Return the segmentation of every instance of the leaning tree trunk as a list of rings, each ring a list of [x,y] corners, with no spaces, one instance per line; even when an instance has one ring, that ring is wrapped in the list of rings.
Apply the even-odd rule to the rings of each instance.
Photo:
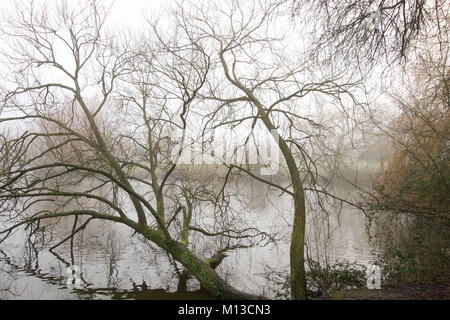
[[[305,224],[305,218],[306,214],[304,197],[302,189],[293,188],[297,189],[294,192],[294,219],[291,239],[290,254],[291,282],[291,297],[294,299],[307,299],[306,278],[304,255]]]
[[[211,294],[220,299],[245,300],[250,300],[261,299],[260,296],[253,295],[237,290],[222,279],[209,264],[198,257],[184,245],[172,239],[166,239],[163,234],[157,231],[147,228],[143,231],[142,228],[138,231],[144,236],[170,254],[171,254],[174,259],[182,264],[199,282],[202,287]]]
[[[294,199],[294,220],[290,251],[291,277],[291,297],[294,299],[307,299],[306,278],[304,255],[305,223],[306,219],[305,201],[303,185],[294,157],[291,150],[286,142],[279,134],[277,129],[272,122],[266,110],[260,100],[255,96],[253,91],[247,88],[235,78],[231,77],[228,67],[223,55],[224,51],[222,49],[220,56],[226,77],[231,83],[244,92],[249,99],[257,107],[258,114],[265,126],[272,134],[275,133],[278,135],[278,145],[288,166],[289,173],[294,191],[293,195]]]
[[[258,108],[258,113],[266,127],[269,131],[278,133],[278,145],[286,162],[294,191],[293,195],[294,201],[294,217],[292,234],[291,238],[290,255],[291,281],[291,295],[292,299],[307,299],[306,278],[304,254],[305,232],[306,219],[305,198],[303,185],[296,162],[291,150],[285,140],[279,134],[262,105],[250,91],[246,91],[248,95]]]
[[[279,140],[279,145],[287,164],[294,191],[293,195],[294,201],[294,215],[290,249],[291,286],[291,295],[292,299],[307,299],[306,278],[304,254],[305,233],[306,217],[305,200],[304,191],[302,183],[295,160],[286,142],[280,137]]]

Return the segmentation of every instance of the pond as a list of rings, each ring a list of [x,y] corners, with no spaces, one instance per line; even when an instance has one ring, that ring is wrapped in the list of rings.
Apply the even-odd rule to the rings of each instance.
[[[65,237],[72,228],[73,218],[59,220],[52,229],[52,233],[36,239],[30,244],[24,231],[20,230],[0,245],[0,298],[5,299],[213,299],[210,295],[201,289],[198,282],[183,271],[182,267],[160,249],[133,234],[126,226],[104,221],[93,221],[71,241],[66,242],[50,252],[51,247]],[[237,288],[248,292],[273,298],[283,297],[286,293],[280,280],[289,271],[289,239],[291,227],[292,204],[288,197],[280,196],[279,191],[269,189],[262,193],[265,187],[253,182],[252,188],[244,188],[247,198],[246,217],[250,225],[276,233],[276,242],[263,242],[249,246],[235,242],[231,243],[220,239],[211,238],[205,239],[193,235],[189,245],[200,257],[206,258],[225,248],[226,256],[215,271]],[[311,258],[329,262],[344,261],[366,265],[374,262],[376,250],[370,243],[366,230],[366,218],[362,212],[352,207],[343,206],[339,214],[332,211],[328,216],[309,208],[307,216],[307,251]],[[68,268],[73,265],[80,269],[75,275],[77,285],[67,284]],[[337,193],[348,193],[348,190],[337,187]]]

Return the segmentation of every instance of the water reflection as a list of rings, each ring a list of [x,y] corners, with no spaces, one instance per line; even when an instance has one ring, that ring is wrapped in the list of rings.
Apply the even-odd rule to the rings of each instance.
[[[72,239],[54,248],[73,228],[73,219],[59,219],[55,228],[48,229],[46,234],[28,238],[25,233],[18,232],[1,246],[0,257],[0,267],[8,272],[0,272],[0,286],[7,286],[10,291],[1,291],[2,298],[11,299],[176,299],[184,300],[212,298],[182,267],[163,251],[132,233],[127,227],[106,221],[92,221]],[[273,298],[287,298],[289,289],[281,279],[289,272],[289,240],[292,203],[275,191],[267,191],[269,197],[264,196],[264,203],[255,201],[247,217],[253,225],[264,230],[277,227],[281,235],[278,241],[261,246],[253,246],[218,238],[205,239],[193,234],[190,246],[202,259],[223,253],[216,270],[223,278],[239,289]],[[311,257],[329,261],[346,260],[363,264],[371,263],[374,257],[366,232],[364,215],[354,209],[344,207],[340,214],[327,216],[309,213],[308,220],[308,253]],[[75,265],[80,267],[80,288],[67,288],[67,268]],[[247,193],[248,199],[260,199],[262,188],[252,187]],[[78,224],[85,224],[86,219]]]
[[[51,266],[47,272],[39,268],[38,259],[33,258],[34,262],[32,265],[28,262],[23,266],[14,262],[3,250],[0,250],[0,259],[3,269],[8,268],[10,274],[18,275],[22,280],[26,280],[31,277],[40,281],[42,286],[49,285],[53,286],[55,291],[68,291],[73,298],[84,300],[97,299],[113,299],[121,300],[125,299],[166,300],[181,300],[212,299],[214,298],[201,288],[196,290],[189,290],[192,286],[188,285],[189,281],[193,280],[191,276],[185,271],[177,271],[178,278],[178,282],[176,291],[170,292],[165,289],[155,289],[150,287],[144,279],[141,283],[134,282],[134,279],[129,279],[130,289],[124,289],[117,286],[117,281],[119,273],[116,264],[110,264],[110,271],[108,274],[108,282],[106,287],[94,287],[93,283],[89,283],[84,276],[85,272],[81,272],[79,275],[81,282],[80,286],[71,286],[67,284],[67,278],[66,269],[72,265],[56,253],[52,251],[52,255],[61,263]],[[16,288],[15,292],[11,291],[6,292],[4,298],[29,298],[29,292],[21,292]]]

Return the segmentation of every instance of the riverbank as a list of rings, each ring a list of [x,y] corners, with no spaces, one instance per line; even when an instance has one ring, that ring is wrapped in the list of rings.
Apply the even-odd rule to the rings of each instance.
[[[382,287],[382,289],[376,290],[370,290],[366,288],[342,290],[333,292],[329,296],[320,298],[322,299],[331,300],[450,300],[450,281],[444,283],[414,284],[416,283]]]

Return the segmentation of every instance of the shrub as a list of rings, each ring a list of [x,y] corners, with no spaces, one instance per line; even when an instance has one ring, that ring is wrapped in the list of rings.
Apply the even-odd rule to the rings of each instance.
[[[309,266],[309,270],[306,275],[309,292],[310,297],[317,297],[325,295],[337,290],[352,288],[357,288],[365,286],[366,282],[366,275],[364,266],[356,264],[352,264],[346,261],[342,261],[331,265],[322,265],[316,261],[309,259],[306,261]]]
[[[398,228],[390,229],[383,229],[385,236],[379,236],[383,242],[379,263],[382,269],[382,281],[387,284],[410,283],[441,282],[450,280],[450,222],[447,220],[433,220],[418,217],[414,217],[408,221],[402,229]],[[395,234],[387,235],[385,234],[394,232],[395,229]]]

